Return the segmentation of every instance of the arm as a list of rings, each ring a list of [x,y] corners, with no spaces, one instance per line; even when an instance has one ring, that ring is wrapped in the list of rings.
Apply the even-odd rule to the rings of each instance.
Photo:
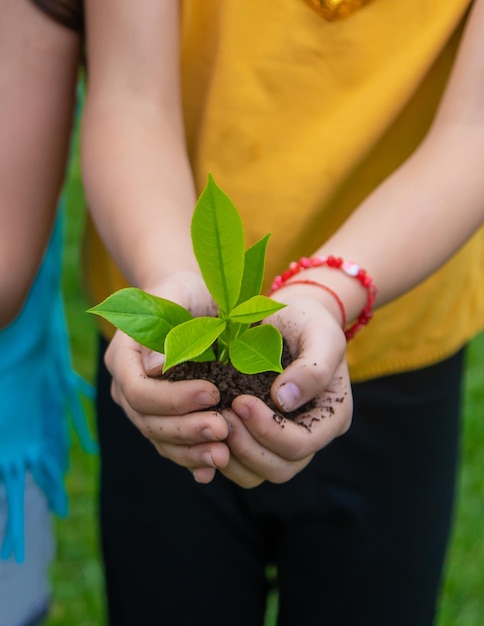
[[[332,237],[314,253],[323,256],[332,254],[358,263],[368,271],[379,289],[375,306],[382,306],[418,284],[449,259],[484,221],[484,179],[482,172],[484,151],[484,0],[478,0],[474,3],[451,76],[432,127],[416,152],[371,194]],[[323,267],[303,271],[295,278],[314,280],[332,288],[344,302],[348,321],[355,319],[365,304],[366,294],[358,282],[337,271]],[[295,285],[275,293],[274,298],[297,307],[297,301],[309,296],[321,303],[340,321],[340,313],[332,297],[317,287]],[[276,399],[279,386],[292,380],[302,391],[300,403],[314,395],[318,387],[317,377],[311,381],[303,380],[303,360],[289,368],[277,379],[274,394]],[[308,345],[305,361],[310,362],[319,350],[320,360],[332,363],[331,351],[313,339]],[[287,309],[279,315],[281,321],[290,314]]]
[[[484,178],[481,171],[484,154],[484,7],[483,0],[477,0],[474,4],[450,79],[431,129],[417,151],[391,176],[370,195],[337,232],[315,252],[319,255],[333,254],[358,263],[373,277],[379,291],[375,305],[382,306],[414,287],[442,265],[463,245],[484,220]],[[345,301],[349,320],[357,316],[364,302],[364,292],[353,281],[327,269],[310,271],[315,279],[334,287]]]
[[[337,232],[314,253],[323,256],[333,254],[358,263],[367,269],[379,289],[376,305],[381,306],[418,284],[449,259],[484,221],[484,178],[482,172],[484,150],[484,0],[477,0],[469,17],[467,27],[453,71],[433,125],[420,147],[399,169],[371,194]],[[299,323],[299,330],[287,337],[298,357],[276,380],[271,390],[274,401],[283,409],[293,410],[309,399],[336,385],[338,368],[345,381],[344,369],[341,365],[344,349],[338,339],[338,331],[327,320],[328,311],[340,323],[340,312],[332,297],[323,290],[310,286],[295,285],[277,292],[273,297],[290,305],[275,316],[274,322],[283,330]],[[321,434],[322,424],[315,424],[313,441],[303,441],[300,450],[288,449],[286,437],[271,424],[269,411],[250,395],[234,400],[233,408],[238,412],[229,416],[233,431],[240,435],[228,440],[232,455],[229,468],[242,484],[255,484],[263,478],[275,479],[291,477],[290,465],[281,465],[280,459],[293,460],[293,472],[309,461],[313,447]],[[354,280],[332,269],[318,268],[298,274],[297,279],[315,280],[334,289],[344,302],[349,321],[357,317],[365,303],[365,290]],[[261,447],[268,448],[273,455],[273,467],[278,467],[274,474],[261,460]],[[331,434],[335,436],[344,432],[344,428]],[[284,390],[291,392],[284,397]]]
[[[142,10],[132,0],[85,0],[88,71],[88,89],[82,129],[82,163],[86,194],[92,217],[109,251],[131,284],[176,301],[195,312],[203,313],[211,303],[193,254],[190,233],[191,217],[196,198],[192,175],[185,148],[179,81],[178,0],[144,0]],[[113,397],[143,434],[153,442],[160,454],[194,471],[197,479],[207,483],[213,476],[216,468],[227,464],[229,448],[222,442],[228,434],[227,424],[219,413],[201,410],[218,403],[218,390],[205,380],[176,383],[177,394],[171,384],[147,378],[145,372],[159,373],[161,367],[156,354],[144,355],[137,344],[118,331],[109,347],[105,359],[113,378]],[[156,422],[163,416],[163,433]]]
[[[83,169],[87,198],[93,218],[112,256],[132,284],[148,290],[159,284],[161,279],[176,270],[198,271],[190,240],[190,221],[196,198],[190,165],[186,154],[180,97],[179,71],[178,4],[177,0],[146,0],[141,11],[135,3],[124,0],[86,1],[87,49],[89,68],[89,86],[82,131]]]
[[[79,44],[77,35],[53,22],[30,3],[7,0],[2,4],[2,18],[0,22],[0,94],[0,145],[3,149],[0,153],[0,247],[2,251],[0,262],[0,328],[11,322],[20,309],[31,285],[48,241],[64,176],[73,115]]]

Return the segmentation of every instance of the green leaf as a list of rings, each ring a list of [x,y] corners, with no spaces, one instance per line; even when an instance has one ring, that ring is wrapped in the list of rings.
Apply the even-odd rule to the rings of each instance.
[[[262,320],[286,306],[286,305],[275,301],[263,295],[257,295],[240,304],[233,309],[230,315],[230,320],[244,324],[252,324]]]
[[[269,324],[263,324],[249,329],[229,346],[230,359],[233,366],[241,372],[247,374],[254,374],[269,371],[274,371],[279,373],[283,371],[281,364],[282,348],[282,337],[279,331],[273,326]]]
[[[199,317],[188,321],[175,327],[168,333],[165,343],[165,362],[163,370],[164,371],[182,362],[193,360],[202,355],[208,350],[224,330],[226,326],[226,322],[218,318],[208,317]]]
[[[192,361],[197,362],[209,362],[214,361],[216,360],[216,356],[214,351],[212,347],[210,347],[204,352],[198,356],[191,359]]]
[[[245,301],[254,296],[259,294],[262,286],[264,273],[266,253],[270,234],[268,234],[245,251],[245,256],[244,269],[241,288],[238,300],[238,304]]]
[[[242,222],[237,210],[231,200],[217,185],[209,175],[208,183],[197,201],[192,218],[191,233],[193,249],[206,285],[222,313],[228,314],[237,302],[241,286],[244,264],[244,232]]]
[[[117,291],[109,296],[101,303],[89,309],[88,312],[102,317],[134,339],[139,343],[153,350],[163,353],[165,339],[170,330],[177,325],[192,319],[191,313],[176,303],[147,293],[139,289],[130,287]]]

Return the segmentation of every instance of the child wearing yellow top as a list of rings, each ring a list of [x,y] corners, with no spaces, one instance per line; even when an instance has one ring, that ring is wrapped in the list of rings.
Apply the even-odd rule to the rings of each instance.
[[[175,300],[201,315],[212,305],[196,266],[188,233],[192,207],[209,171],[234,200],[248,229],[248,244],[272,231],[266,275],[281,274],[290,262],[305,256],[337,256],[365,267],[379,289],[375,319],[347,347],[341,321],[357,319],[368,305],[368,291],[358,281],[327,265],[301,270],[304,285],[287,283],[272,296],[289,305],[274,318],[298,358],[274,382],[271,395],[281,410],[297,409],[307,399],[349,387],[347,355],[355,407],[346,402],[309,431],[294,421],[281,430],[268,408],[252,396],[241,396],[223,413],[217,411],[218,390],[206,381],[162,382],[157,379],[163,356],[147,352],[117,332],[99,369],[98,421],[102,455],[101,527],[111,623],[226,624],[245,626],[263,623],[267,589],[265,567],[274,562],[279,577],[279,625],[429,626],[433,621],[452,512],[458,445],[463,346],[484,325],[483,231],[479,232],[451,259],[482,217],[483,179],[479,166],[483,150],[482,109],[484,1],[478,0],[468,18],[469,0],[425,0],[321,1],[145,0],[142,10],[127,0],[85,0],[89,82],[83,132],[85,185],[96,229],[91,225],[87,248],[88,283],[94,303],[127,283]],[[429,272],[449,259],[442,269],[426,281]],[[391,302],[420,281],[418,288]]]

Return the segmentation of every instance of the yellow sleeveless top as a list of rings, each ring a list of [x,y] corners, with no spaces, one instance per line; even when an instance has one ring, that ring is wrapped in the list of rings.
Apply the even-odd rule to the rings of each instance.
[[[182,0],[182,74],[187,143],[198,189],[203,189],[210,171],[242,212],[248,244],[271,232],[266,270],[267,284],[293,260],[312,253],[345,219],[367,194],[414,150],[429,126],[444,86],[458,43],[470,0],[352,0],[280,0],[271,3],[258,0]],[[347,347],[352,379],[357,381],[425,366],[451,355],[484,326],[484,230],[480,230],[464,248],[434,276],[403,297],[377,311],[374,320]],[[88,235],[88,274],[92,298],[97,302],[125,284],[121,276],[107,256],[91,226]]]

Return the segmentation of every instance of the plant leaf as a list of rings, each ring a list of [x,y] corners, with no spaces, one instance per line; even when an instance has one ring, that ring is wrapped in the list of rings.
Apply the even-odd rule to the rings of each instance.
[[[207,287],[222,313],[228,314],[235,305],[239,296],[244,266],[244,232],[242,222],[238,212],[231,200],[217,185],[210,175],[207,185],[201,194],[195,206],[191,226],[191,233],[193,248],[203,277]]]
[[[214,351],[212,347],[211,347],[197,357],[195,357],[190,361],[197,362],[209,362],[214,361],[216,360],[216,356]]]
[[[242,280],[241,288],[238,300],[238,304],[245,301],[254,296],[259,294],[262,286],[264,273],[267,247],[269,239],[271,235],[268,234],[245,251],[245,255],[244,270]]]
[[[206,352],[224,330],[226,326],[226,322],[218,318],[208,317],[198,317],[192,319],[173,328],[166,337],[165,344],[165,361],[163,371],[185,361],[193,360]]]
[[[254,374],[269,371],[274,371],[279,373],[283,371],[281,364],[282,348],[282,337],[279,331],[273,326],[269,324],[263,324],[249,329],[229,346],[229,355],[233,366],[241,372],[247,374]]]
[[[149,294],[140,289],[131,287],[116,291],[99,304],[91,308],[87,311],[102,317],[134,339],[139,343],[155,351],[163,353],[165,339],[170,330],[175,326],[194,318],[190,312],[174,302]]]
[[[235,307],[230,314],[230,320],[244,324],[252,324],[260,321],[288,305],[277,302],[263,295],[257,295],[242,303]]]

